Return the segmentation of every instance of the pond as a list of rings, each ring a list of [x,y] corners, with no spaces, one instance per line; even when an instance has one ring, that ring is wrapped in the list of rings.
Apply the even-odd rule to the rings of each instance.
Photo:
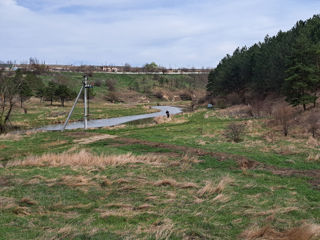
[[[88,123],[88,128],[97,128],[101,127],[114,126],[133,121],[161,116],[166,116],[166,111],[169,111],[170,115],[174,115],[182,112],[182,109],[178,107],[166,106],[153,106],[152,108],[160,110],[158,112],[147,114],[136,115],[128,116],[113,118],[105,119],[89,120]],[[56,125],[50,125],[40,128],[38,129],[40,130],[53,131],[58,131],[62,129],[63,125],[64,124],[60,124]],[[73,122],[68,124],[66,128],[67,129],[75,129],[84,128],[84,124],[81,120],[80,122]]]

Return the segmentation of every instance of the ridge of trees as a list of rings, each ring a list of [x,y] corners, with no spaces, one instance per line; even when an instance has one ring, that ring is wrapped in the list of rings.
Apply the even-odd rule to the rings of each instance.
[[[302,105],[305,110],[308,103],[315,104],[318,97],[317,92],[320,87],[320,15],[315,15],[307,21],[298,21],[292,29],[286,32],[279,31],[276,36],[271,37],[267,35],[264,40],[250,47],[237,48],[232,55],[227,55],[223,58],[215,69],[211,71],[208,77],[207,92],[212,96],[224,96],[231,93],[237,93],[245,100],[246,93],[253,92],[258,96],[264,96],[270,93],[275,93],[286,96],[286,100],[293,106]]]

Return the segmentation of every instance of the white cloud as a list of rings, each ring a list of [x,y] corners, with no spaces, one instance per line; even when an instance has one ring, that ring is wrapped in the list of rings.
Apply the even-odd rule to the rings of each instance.
[[[311,17],[315,14],[314,9],[319,9],[320,5],[317,1],[305,1],[291,0],[281,1],[245,0],[241,1],[235,0],[224,1],[220,0],[211,1],[181,0],[90,0],[0,0],[0,59],[21,61],[33,56],[50,63],[60,63],[69,64],[76,63],[103,64],[107,63],[120,64],[128,62],[134,65],[141,65],[147,62],[154,61],[165,66],[215,66],[226,53],[232,53],[237,46],[250,45],[258,41],[262,41],[266,34],[273,35],[280,29],[287,30],[293,26],[297,20]]]

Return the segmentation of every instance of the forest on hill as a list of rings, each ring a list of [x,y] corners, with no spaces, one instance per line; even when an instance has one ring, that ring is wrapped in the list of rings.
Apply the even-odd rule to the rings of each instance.
[[[277,35],[272,37],[267,35],[263,42],[257,43],[250,47],[237,48],[232,55],[227,55],[221,60],[216,69],[211,71],[208,78],[207,90],[210,95],[215,97],[224,96],[231,94],[237,94],[246,103],[249,94],[251,98],[263,98],[271,93],[275,93],[279,95],[286,96],[286,100],[293,106],[301,105],[305,110],[307,104],[315,104],[318,97],[317,93],[320,87],[320,15],[315,15],[307,21],[298,21],[292,29],[286,32],[279,31]]]

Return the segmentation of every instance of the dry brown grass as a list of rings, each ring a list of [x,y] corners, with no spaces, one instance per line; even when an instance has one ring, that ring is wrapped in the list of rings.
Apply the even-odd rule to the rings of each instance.
[[[63,185],[71,187],[82,187],[93,186],[97,186],[99,185],[95,182],[91,181],[92,180],[84,176],[63,176],[57,181],[53,182],[53,185]]]
[[[269,226],[263,227],[259,227],[256,225],[247,230],[244,231],[241,235],[242,238],[248,240],[256,240],[254,239],[261,240],[314,240],[319,239],[320,235],[320,225],[312,224],[305,224],[303,225],[286,231],[280,232],[276,230]]]
[[[109,186],[113,184],[113,182],[105,177],[101,177],[100,180],[101,187],[102,186],[104,187]]]
[[[83,144],[88,144],[102,140],[107,139],[112,139],[116,137],[115,135],[104,134],[102,135],[98,135],[87,138],[76,139],[73,141],[74,143]]]
[[[141,163],[150,164],[155,166],[159,166],[163,161],[163,157],[158,155],[153,155],[149,154],[145,155],[137,156],[130,153],[122,155],[95,155],[82,149],[79,153],[67,153],[67,152],[59,154],[45,154],[41,156],[36,156],[28,157],[23,160],[17,160],[8,162],[7,167],[22,166],[37,166],[41,167],[46,166],[58,167],[62,166],[85,167],[95,167],[116,166],[120,165]]]
[[[220,202],[225,203],[230,201],[230,197],[225,195],[226,194],[218,194],[213,200],[212,198],[212,202]]]
[[[174,225],[171,219],[170,219],[167,218],[163,220],[159,222],[154,223],[151,229],[151,232],[155,235],[155,239],[158,240],[168,240],[172,234],[174,229]]]
[[[64,239],[71,235],[72,233],[76,231],[76,229],[74,229],[74,227],[70,225],[66,225],[68,226],[64,226],[64,227],[59,229],[57,232],[57,235],[58,233],[60,239]]]
[[[202,161],[200,160],[195,156],[189,155],[190,154],[186,154],[181,158],[181,162],[183,163],[192,164],[199,163]]]
[[[22,135],[20,134],[6,133],[8,134],[0,134],[0,141],[3,140],[8,140],[17,141],[21,139],[22,137]]]
[[[133,209],[133,206],[131,204],[119,203],[110,203],[104,206],[107,206],[105,207],[112,208],[126,208]]]
[[[258,216],[262,216],[278,214],[283,214],[288,213],[293,211],[297,211],[300,209],[297,207],[278,207],[280,208],[269,209],[271,210],[260,211],[253,209],[248,209],[242,212],[242,214]]]
[[[311,136],[310,136],[307,141],[306,144],[309,145],[313,146],[314,147],[319,147],[320,146],[320,142],[316,139]]]
[[[114,183],[121,184],[127,184],[131,182],[127,179],[121,178],[120,178],[115,181],[114,182]]]
[[[212,182],[208,181],[207,180],[206,185],[197,192],[198,196],[202,197],[206,195],[211,195],[216,193],[220,193],[224,190],[226,186],[234,181],[231,177],[227,176],[224,176],[220,181],[216,187]]]
[[[224,190],[226,186],[234,181],[234,179],[228,176],[226,176],[222,178],[219,183],[215,190],[216,193],[220,193]]]
[[[158,116],[160,117],[155,117],[154,120],[155,124],[161,124],[170,122],[171,123],[184,123],[188,121],[188,120],[184,118],[184,116],[181,117],[171,116],[168,118],[165,116]]]
[[[29,198],[23,198],[18,202],[21,204],[33,205],[37,205],[38,203],[38,202]]]
[[[149,204],[143,204],[139,206],[134,209],[140,210],[143,210],[152,208],[153,206]]]
[[[164,180],[159,180],[154,183],[154,186],[168,186],[177,187],[179,184],[176,180],[172,179],[162,179]]]
[[[38,184],[42,181],[46,181],[48,179],[40,175],[36,175],[32,177],[33,178],[24,183],[24,185],[29,185]]]
[[[19,206],[16,204],[16,200],[14,198],[8,197],[0,196],[0,209],[8,209],[13,208]]]
[[[30,215],[31,213],[30,209],[28,207],[24,207],[18,206],[14,208],[13,211],[15,214],[20,215]]]
[[[206,195],[210,195],[214,193],[215,193],[215,189],[216,189],[213,183],[209,181],[208,180],[203,188],[202,188],[197,192],[198,196],[202,197],[202,196]]]
[[[320,160],[320,153],[309,153],[308,157],[306,159],[307,162],[319,162]]]
[[[220,118],[244,118],[251,117],[252,115],[252,110],[251,106],[240,104],[242,105],[236,105],[229,107],[225,109],[221,109],[213,112],[204,117],[208,118],[209,116],[214,116]]]
[[[156,186],[168,186],[180,188],[198,188],[198,185],[194,183],[190,182],[184,182],[180,183],[173,179],[162,179],[164,180],[159,180],[154,183],[153,185]]]

